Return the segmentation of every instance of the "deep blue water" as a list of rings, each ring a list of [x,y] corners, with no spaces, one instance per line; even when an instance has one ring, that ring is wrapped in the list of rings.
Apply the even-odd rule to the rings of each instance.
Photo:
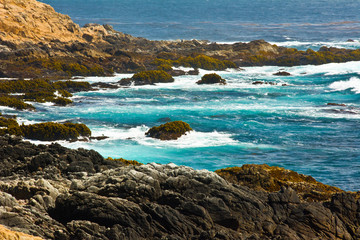
[[[349,190],[360,190],[360,62],[281,68],[293,75],[288,77],[273,76],[280,68],[275,66],[247,68],[243,71],[229,71],[217,72],[229,82],[224,86],[199,86],[194,83],[202,76],[177,76],[174,83],[81,93],[76,94],[73,107],[57,107],[44,104],[36,104],[37,112],[20,112],[7,108],[1,108],[3,112],[17,114],[23,122],[60,121],[72,121],[86,123],[96,135],[110,136],[108,140],[101,141],[70,143],[62,143],[73,148],[82,147],[95,149],[105,157],[120,157],[137,160],[145,163],[150,162],[183,164],[199,169],[211,170],[250,163],[275,165],[311,175],[320,181]],[[360,1],[330,0],[325,1],[231,0],[216,1],[212,0],[182,1],[166,0],[135,0],[131,1],[117,0],[44,0],[58,11],[69,15],[80,25],[90,22],[113,25],[119,31],[151,39],[205,39],[222,42],[245,41],[263,39],[285,46],[292,46],[302,49],[310,47],[317,48],[324,45],[353,48],[359,48],[360,18],[358,13]],[[161,141],[145,137],[145,133],[150,127],[161,124],[170,119],[187,121],[195,131],[175,141]],[[132,75],[118,75],[110,78],[85,78],[86,81],[113,82]],[[273,81],[277,85],[252,85],[253,81]],[[327,103],[341,103],[347,106],[328,106]],[[354,43],[345,42],[349,37],[358,41]]]
[[[222,42],[247,41],[258,39],[274,42],[294,41],[299,42],[343,42],[349,39],[359,39],[360,33],[360,0],[293,0],[289,1],[273,0],[159,0],[40,0],[51,5],[58,11],[68,15],[81,26],[88,23],[112,24],[116,30],[137,36],[144,37],[154,40],[181,39],[204,39]]]

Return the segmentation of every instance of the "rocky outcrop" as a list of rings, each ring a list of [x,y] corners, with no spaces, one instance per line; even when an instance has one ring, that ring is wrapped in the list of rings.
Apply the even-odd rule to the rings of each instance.
[[[192,129],[188,123],[181,121],[175,121],[171,122],[168,122],[159,126],[156,126],[149,129],[145,134],[150,137],[155,138],[162,140],[175,140],[179,138],[183,135],[186,135],[186,133],[192,130]]]
[[[360,50],[351,50],[322,47],[318,52],[312,50],[302,51],[275,46],[262,40],[257,40],[247,43],[221,44],[195,40],[159,41],[151,41],[140,37],[136,37],[116,31],[110,25],[88,24],[81,28],[71,20],[68,16],[57,13],[49,5],[32,0],[4,0],[0,4],[0,77],[36,78],[41,77],[56,79],[80,75],[85,76],[111,75],[115,72],[137,72],[141,70],[155,70],[154,61],[160,59],[165,61],[169,60],[199,68],[221,70],[228,67],[272,65],[285,66],[290,66],[308,64],[321,64],[331,62],[339,62],[360,60]],[[175,76],[184,73],[180,71],[168,71]],[[73,71],[75,64],[78,71]]]
[[[296,172],[278,167],[269,166],[265,164],[261,165],[247,164],[240,167],[234,167],[217,170],[215,172],[226,180],[235,184],[244,185],[257,190],[261,190],[269,192],[274,192],[279,191],[283,186],[290,187],[295,190],[301,199],[309,202],[330,200],[332,196],[338,193],[344,192],[339,188],[323,184],[317,181],[311,176],[300,174]]]
[[[94,151],[67,149],[56,144],[36,146],[20,139],[9,137],[0,137],[1,168],[0,177],[0,223],[11,229],[47,239],[192,239],[350,239],[360,238],[359,227],[360,202],[354,193],[340,192],[334,193],[329,201],[310,202],[302,201],[297,192],[287,183],[303,176],[277,169],[279,176],[284,175],[292,180],[275,182],[280,184],[279,189],[271,192],[255,190],[260,185],[252,183],[248,184],[246,180],[260,178],[256,171],[248,171],[242,181],[235,184],[227,181],[214,172],[194,170],[188,167],[171,164],[124,165],[122,161],[106,160]]]
[[[213,74],[206,74],[201,78],[202,79],[196,82],[196,83],[200,85],[205,84],[215,84],[226,85],[226,80],[222,78],[222,77],[215,73],[211,73]]]
[[[279,76],[290,76],[291,74],[285,71],[279,71],[275,73],[272,75]]]

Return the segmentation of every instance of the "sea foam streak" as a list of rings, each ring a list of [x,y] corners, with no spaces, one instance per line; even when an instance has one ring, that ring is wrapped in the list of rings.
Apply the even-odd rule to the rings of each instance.
[[[333,91],[343,91],[349,89],[350,89],[356,93],[357,94],[359,94],[360,92],[360,79],[356,77],[352,77],[347,81],[337,81],[331,84],[330,84],[329,88],[333,89]]]

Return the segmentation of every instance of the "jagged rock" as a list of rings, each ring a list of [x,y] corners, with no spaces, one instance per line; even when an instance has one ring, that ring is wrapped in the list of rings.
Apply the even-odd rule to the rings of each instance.
[[[245,185],[254,189],[272,192],[279,191],[284,186],[288,186],[295,190],[302,200],[309,201],[320,201],[329,200],[334,194],[343,192],[341,189],[320,183],[310,176],[304,175],[293,171],[278,167],[272,167],[265,164],[259,165],[251,164],[247,164],[240,167],[234,167],[216,170],[215,172],[228,181],[236,184]]]
[[[280,168],[253,165],[241,168],[236,174],[229,170],[221,170],[233,184],[224,179],[217,174],[206,170],[196,170],[184,166],[152,164],[125,167],[121,162],[105,160],[96,152],[82,149],[70,150],[57,144],[36,146],[15,137],[0,137],[0,164],[10,167],[11,176],[2,170],[0,177],[0,223],[12,229],[47,239],[161,239],[323,239],[360,239],[359,225],[360,195],[341,191],[332,195],[331,200],[314,202],[304,200],[304,189],[317,186],[324,189],[332,190],[336,189],[316,182],[310,177]],[[52,161],[45,163],[42,171],[31,172],[26,166],[31,158],[40,154],[44,156],[52,156]],[[89,163],[92,167],[74,168],[72,172],[67,171],[68,166],[78,161]],[[57,176],[48,174],[50,168],[62,172]],[[22,164],[18,164],[17,157],[23,157]],[[24,151],[3,151],[16,148]],[[271,187],[271,192],[263,191],[267,187]],[[29,147],[35,151],[27,151]]]

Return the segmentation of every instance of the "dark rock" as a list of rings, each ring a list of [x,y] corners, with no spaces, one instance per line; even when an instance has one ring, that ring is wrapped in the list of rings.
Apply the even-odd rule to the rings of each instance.
[[[269,85],[275,85],[277,84],[273,82],[269,82],[265,81],[267,82],[261,81],[256,81],[251,84],[256,85],[264,85],[262,84]]]
[[[273,74],[273,75],[280,76],[290,76],[291,74],[285,71],[280,71],[278,72]]]
[[[190,70],[185,74],[190,75],[199,75],[199,70],[197,69],[193,69],[195,70]]]
[[[327,103],[328,106],[341,106],[345,107],[346,105],[345,104],[333,103]]]
[[[99,82],[91,84],[92,87],[95,87],[109,89],[118,89],[119,87],[118,85],[110,84],[108,83]]]
[[[131,239],[274,239],[360,239],[359,222],[360,209],[359,194],[344,192],[332,195],[331,201],[304,201],[300,186],[305,189],[311,186],[297,180],[304,178],[314,185],[312,178],[279,168],[269,169],[254,165],[229,176],[230,183],[215,173],[204,170],[198,171],[184,166],[152,164],[133,166],[127,166],[114,160],[105,160],[96,152],[83,149],[71,150],[57,144],[37,146],[17,138],[6,136],[0,138],[1,170],[5,166],[9,168],[12,177],[1,171],[0,180],[0,223],[12,229],[47,239]],[[258,187],[258,183],[262,187],[280,184],[279,189],[268,192]],[[24,150],[20,153],[4,150],[15,148]],[[56,168],[61,174],[47,174]],[[22,162],[17,160],[18,155],[23,157]],[[31,163],[37,156],[38,160]],[[275,172],[277,177],[275,182],[274,176]]]
[[[205,74],[200,80],[195,83],[200,84],[219,84],[224,85],[226,84],[226,80],[222,78],[218,74],[214,73],[210,74]]]

